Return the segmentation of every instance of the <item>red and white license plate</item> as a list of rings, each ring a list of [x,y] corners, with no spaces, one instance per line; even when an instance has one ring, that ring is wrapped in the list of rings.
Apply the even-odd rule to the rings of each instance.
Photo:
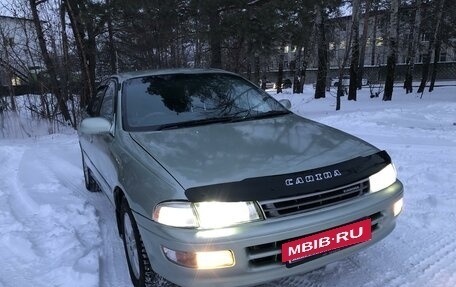
[[[366,219],[361,221],[360,221],[325,231],[285,243],[282,246],[282,262],[286,262],[291,263],[303,258],[333,250],[364,242],[369,240],[372,238],[371,227],[371,219]]]

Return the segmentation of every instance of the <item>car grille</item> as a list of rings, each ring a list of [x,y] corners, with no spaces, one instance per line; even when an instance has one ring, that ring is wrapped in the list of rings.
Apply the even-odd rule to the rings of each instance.
[[[259,202],[266,218],[273,218],[290,215],[306,212],[328,206],[340,203],[360,196],[368,192],[369,192],[369,180],[367,179],[349,185],[329,190],[314,192],[299,196],[263,201]]]
[[[313,234],[310,234],[275,242],[268,243],[259,245],[250,246],[246,248],[250,268],[270,268],[276,266],[282,266],[281,247],[283,243],[299,239],[305,236],[309,236]],[[380,212],[378,212],[367,217],[371,219],[371,229],[372,233],[379,229],[379,223],[384,215]],[[311,261],[342,249],[337,249],[307,257],[308,258],[303,259],[300,263]]]

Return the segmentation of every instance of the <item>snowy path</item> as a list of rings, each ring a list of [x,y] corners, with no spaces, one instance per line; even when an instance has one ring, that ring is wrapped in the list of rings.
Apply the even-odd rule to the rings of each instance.
[[[129,286],[130,281],[124,257],[123,247],[118,236],[112,208],[102,193],[91,194],[85,191],[76,136],[39,137],[37,141],[4,141],[0,143],[1,175],[0,188],[0,253],[3,258],[10,258],[0,265],[0,286]]]
[[[261,286],[304,286],[308,287],[341,286],[389,287],[410,286],[433,286],[452,287],[456,285],[456,88],[438,88],[444,92],[422,100],[408,99],[398,96],[390,103],[361,98],[357,103],[343,102],[343,111],[333,113],[333,99],[316,101],[301,95],[281,95],[291,98],[296,112],[354,134],[389,152],[397,166],[399,177],[405,185],[405,208],[393,233],[381,242],[360,253],[312,272],[271,282]],[[90,193],[85,190],[82,176],[79,147],[76,135],[53,135],[21,140],[0,140],[0,257],[0,287],[29,286],[77,286],[126,287],[131,286],[121,241],[117,234],[113,208],[102,193]]]

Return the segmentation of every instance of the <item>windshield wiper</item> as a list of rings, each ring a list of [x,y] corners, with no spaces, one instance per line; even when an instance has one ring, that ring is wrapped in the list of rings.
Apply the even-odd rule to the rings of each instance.
[[[157,130],[176,129],[185,127],[189,127],[217,123],[221,123],[230,122],[239,117],[230,116],[228,117],[218,117],[202,119],[188,121],[173,123],[159,125],[156,129]]]
[[[258,119],[274,117],[284,115],[286,115],[290,113],[290,111],[286,110],[270,110],[272,111],[265,112],[250,116],[245,118],[245,120]]]
[[[230,123],[250,120],[263,118],[274,117],[291,113],[288,111],[283,111],[271,110],[273,111],[264,112],[256,115],[244,116],[231,116],[217,117],[202,119],[181,122],[171,123],[159,125],[155,130],[165,130],[196,126],[211,124],[216,123]]]

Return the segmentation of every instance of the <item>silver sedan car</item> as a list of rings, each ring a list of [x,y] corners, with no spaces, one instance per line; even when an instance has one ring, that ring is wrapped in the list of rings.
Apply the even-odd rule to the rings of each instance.
[[[252,285],[312,270],[345,257],[382,239],[394,229],[396,220],[402,209],[403,186],[396,176],[396,171],[388,154],[358,138],[335,129],[296,115],[288,110],[290,101],[278,101],[241,76],[221,70],[181,69],[137,72],[114,75],[102,84],[93,98],[79,129],[81,151],[86,186],[89,191],[103,191],[114,207],[120,236],[123,240],[133,286],[154,286],[158,281],[185,286],[237,286]]]

